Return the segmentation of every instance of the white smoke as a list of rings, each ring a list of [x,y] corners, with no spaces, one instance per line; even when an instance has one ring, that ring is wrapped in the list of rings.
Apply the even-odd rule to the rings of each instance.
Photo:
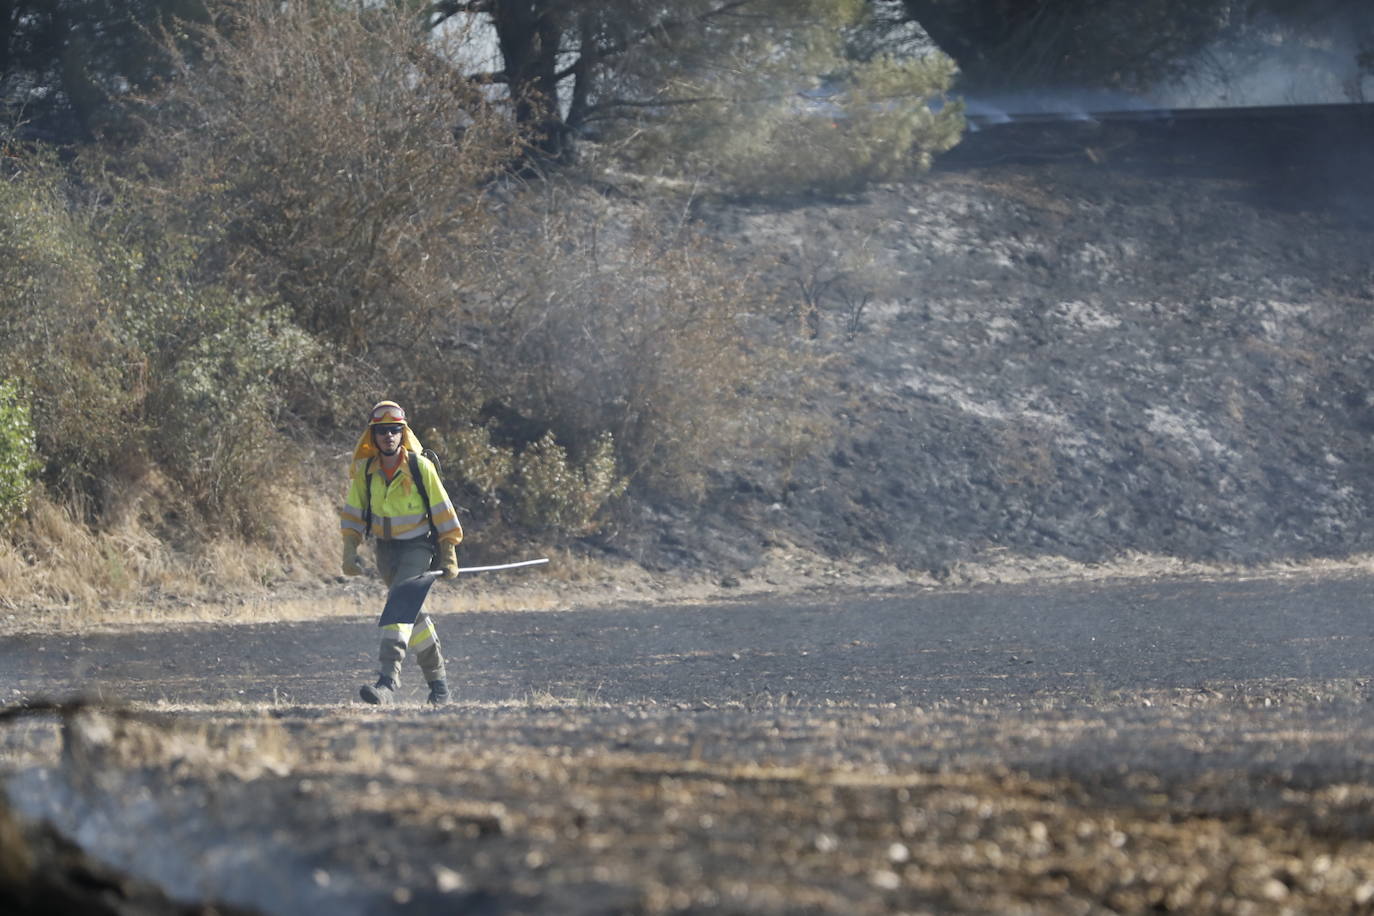
[[[1184,109],[1374,103],[1374,16],[1331,17],[1301,30],[1272,19],[1246,20],[1186,64],[1182,79],[1140,93],[1070,88],[1028,90],[1016,93],[963,98],[972,130],[1024,118],[1087,119],[1106,113],[1166,111]]]
[[[1193,108],[1328,104],[1374,101],[1374,69],[1361,65],[1361,54],[1374,49],[1374,38],[1369,23],[1349,17],[1328,19],[1314,29],[1299,30],[1269,18],[1249,23],[1203,52],[1192,63],[1187,76],[1174,85],[1162,87],[1152,95],[1160,107]]]

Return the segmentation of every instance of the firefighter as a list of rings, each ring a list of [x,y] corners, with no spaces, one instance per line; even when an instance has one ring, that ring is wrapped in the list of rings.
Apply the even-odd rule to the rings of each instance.
[[[368,425],[354,451],[348,492],[341,510],[342,570],[348,576],[361,575],[357,551],[365,536],[374,536],[377,571],[388,587],[432,569],[442,570],[442,578],[454,578],[460,573],[455,551],[463,536],[458,518],[433,462],[426,457],[399,404],[385,399],[371,409]],[[413,652],[429,687],[428,703],[440,706],[449,700],[444,661],[434,622],[422,607],[413,622],[382,622],[377,683],[360,688],[360,697],[369,704],[389,704],[399,684],[401,667],[407,651]]]

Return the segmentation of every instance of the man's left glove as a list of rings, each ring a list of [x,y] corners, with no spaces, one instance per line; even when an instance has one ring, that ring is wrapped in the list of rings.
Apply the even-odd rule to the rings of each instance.
[[[459,574],[459,567],[456,555],[456,544],[452,542],[442,542],[439,546],[439,567],[442,573],[442,578],[449,579],[456,578]]]

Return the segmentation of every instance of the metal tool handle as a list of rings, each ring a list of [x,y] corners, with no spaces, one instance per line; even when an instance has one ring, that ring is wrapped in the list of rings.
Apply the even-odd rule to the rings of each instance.
[[[459,567],[460,575],[470,573],[496,571],[547,564],[550,561],[546,558],[537,559],[503,564],[472,567]],[[428,570],[415,578],[442,576],[443,570]]]
[[[466,573],[494,571],[547,564],[549,561],[546,557],[537,559],[503,564],[474,567],[464,567],[460,566],[460,575]]]

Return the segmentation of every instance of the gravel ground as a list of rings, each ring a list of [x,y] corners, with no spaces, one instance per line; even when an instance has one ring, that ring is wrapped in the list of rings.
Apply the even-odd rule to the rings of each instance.
[[[439,621],[458,701],[442,711],[425,711],[412,665],[399,705],[377,711],[352,699],[367,673],[375,633],[369,619],[6,639],[0,661],[17,703],[45,696],[100,696],[90,709],[12,721],[0,730],[9,799],[41,864],[26,883],[0,879],[0,901],[54,894],[61,863],[41,853],[55,841],[40,820],[108,867],[159,886],[174,898],[267,913],[510,913],[1287,912],[1370,912],[1374,904],[1374,709],[1370,706],[1371,578],[1291,578],[852,594],[599,611],[452,614]],[[176,912],[138,897],[124,878],[125,912]]]

